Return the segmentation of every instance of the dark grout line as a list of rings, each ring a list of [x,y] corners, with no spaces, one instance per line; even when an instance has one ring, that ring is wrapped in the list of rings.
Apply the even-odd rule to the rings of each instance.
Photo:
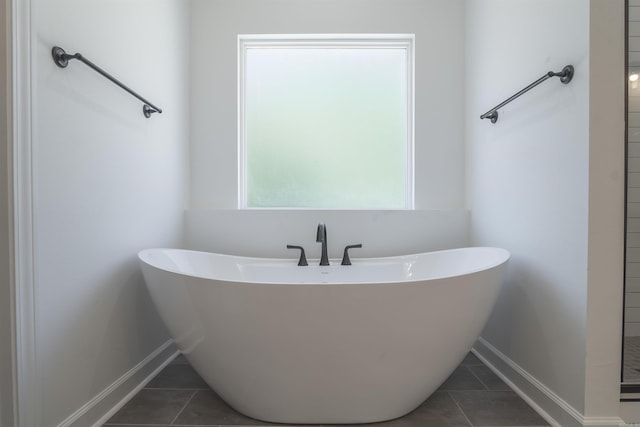
[[[464,418],[468,423],[470,427],[474,427],[473,424],[465,412],[451,393],[452,392],[447,391],[446,392],[455,404],[456,406],[462,414]]]
[[[487,384],[485,384],[482,380],[473,370],[474,369],[469,369],[467,366],[467,370],[471,373],[472,376],[476,378],[479,382],[485,389],[485,391],[491,391]],[[472,366],[482,366],[480,365],[469,365]]]
[[[191,396],[187,401],[171,422],[170,425],[175,425],[172,423],[174,423],[186,408],[193,399],[198,392],[197,390],[193,392]]]

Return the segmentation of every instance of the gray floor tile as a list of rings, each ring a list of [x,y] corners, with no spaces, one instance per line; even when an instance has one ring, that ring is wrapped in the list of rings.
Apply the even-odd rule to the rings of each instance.
[[[136,396],[115,414],[106,424],[166,424],[170,424],[179,413],[196,391],[186,390],[158,390],[142,389]]]
[[[353,425],[324,425],[321,427],[470,427],[471,425],[450,395],[446,392],[436,392],[413,411],[405,416],[384,422]]]
[[[469,354],[438,391],[411,413],[403,417],[385,422],[362,425],[357,427],[399,427],[506,426],[513,427],[536,426],[547,426],[546,422],[540,417],[502,381],[473,354]],[[170,427],[183,426],[214,427],[227,426],[264,426],[273,427],[278,425],[255,420],[240,414],[225,403],[194,371],[184,356],[180,355],[104,425],[115,427]]]
[[[504,391],[511,390],[509,386],[500,379],[492,370],[487,367],[483,365],[477,366],[468,366],[467,368],[485,385],[488,390],[502,390]]]
[[[468,366],[459,366],[441,386],[440,385],[439,391],[468,390],[486,390],[487,388],[480,381],[470,370]]]
[[[170,363],[175,364],[189,364],[188,360],[186,358],[183,354],[180,354]]]
[[[208,390],[210,388],[195,371],[189,364],[169,364],[151,381],[147,384],[146,388],[157,389],[203,389]]]
[[[197,393],[176,419],[174,424],[183,425],[207,425],[211,424],[216,425],[265,425],[269,424],[262,421],[254,420],[239,413],[232,408],[225,402],[214,392],[210,390],[202,390],[195,393]]]
[[[628,381],[633,382],[640,381],[640,337],[633,336],[624,337],[623,358],[623,381]]]
[[[452,391],[450,394],[470,421],[473,426],[547,426],[548,424],[523,400],[512,391]]]
[[[384,421],[367,423],[355,424],[322,424],[321,427],[399,427],[398,422],[403,418],[397,418],[392,420]],[[314,425],[308,425],[311,427]]]
[[[417,408],[412,412],[401,418],[395,420],[394,427],[466,427],[471,426],[467,419],[455,402],[447,392],[436,392]]]
[[[372,423],[352,424],[322,424],[321,427],[398,427],[397,423],[397,419],[395,420],[385,421]]]
[[[484,365],[480,359],[474,354],[470,352],[469,352],[465,358],[461,363],[461,365],[465,366],[474,365]]]

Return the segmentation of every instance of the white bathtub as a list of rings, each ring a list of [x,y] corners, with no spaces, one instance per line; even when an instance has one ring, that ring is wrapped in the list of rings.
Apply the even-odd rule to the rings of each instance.
[[[277,423],[369,423],[397,418],[413,410],[440,386],[468,353],[484,326],[499,292],[509,253],[499,248],[465,248],[452,250],[385,258],[352,259],[353,266],[341,266],[339,260],[321,268],[314,259],[305,267],[297,267],[297,260],[250,258],[172,249],[151,249],[140,252],[139,257],[146,283],[159,312],[175,342],[198,373],[228,404],[249,417]]]

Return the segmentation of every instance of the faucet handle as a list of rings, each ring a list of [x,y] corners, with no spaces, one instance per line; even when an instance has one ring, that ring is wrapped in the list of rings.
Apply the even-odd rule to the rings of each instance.
[[[287,248],[290,249],[298,249],[301,251],[300,254],[299,263],[298,261],[298,266],[306,266],[308,265],[305,254],[304,248],[301,246],[289,245],[288,243]]]
[[[362,248],[362,244],[357,244],[353,245],[347,245],[344,250],[343,258],[341,264],[342,265],[352,265],[349,257],[348,250],[352,248]]]

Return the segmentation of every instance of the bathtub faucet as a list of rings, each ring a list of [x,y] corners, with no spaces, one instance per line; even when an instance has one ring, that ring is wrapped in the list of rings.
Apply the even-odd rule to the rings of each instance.
[[[329,262],[327,252],[327,238],[326,227],[324,223],[319,223],[317,230],[317,237],[316,241],[322,243],[322,249],[320,262],[319,266],[326,266],[330,265]]]

